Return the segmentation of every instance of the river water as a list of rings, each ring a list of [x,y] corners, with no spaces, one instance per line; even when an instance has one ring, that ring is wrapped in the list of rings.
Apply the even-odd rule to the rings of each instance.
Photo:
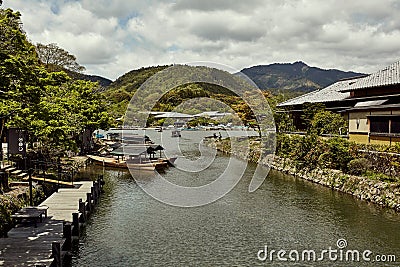
[[[400,215],[394,212],[312,183],[276,172],[272,171],[259,189],[252,193],[248,193],[248,186],[256,166],[249,164],[243,177],[234,189],[222,198],[208,205],[194,208],[179,208],[164,204],[147,195],[138,185],[128,171],[110,170],[94,167],[89,167],[83,175],[94,177],[98,174],[104,174],[106,183],[105,190],[100,203],[93,214],[80,241],[78,252],[73,255],[72,266],[399,266],[400,258]],[[181,171],[177,168],[170,168],[162,175],[167,179],[176,183],[196,186],[210,182],[226,165],[229,159],[226,155],[218,154],[212,165],[201,173],[189,173]],[[181,153],[188,158],[195,158],[199,156],[198,141],[210,132],[193,132],[183,131],[179,140]],[[348,250],[360,252],[360,261],[356,263],[350,255],[346,257]],[[308,250],[316,252],[316,261],[308,260]],[[376,259],[391,260],[391,255],[397,256],[397,262],[377,262]],[[160,141],[160,133],[148,132],[153,140]],[[270,254],[272,250],[285,250],[286,254],[279,259],[277,252]],[[266,249],[269,257],[264,257]]]

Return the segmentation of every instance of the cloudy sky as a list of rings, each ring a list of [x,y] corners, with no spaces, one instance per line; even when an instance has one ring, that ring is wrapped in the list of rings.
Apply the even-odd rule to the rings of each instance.
[[[232,0],[45,0],[4,0],[3,7],[10,7],[21,12],[24,29],[33,43],[56,43],[77,57],[79,63],[87,68],[86,73],[100,75],[114,80],[125,72],[144,66],[205,61],[228,65],[236,69],[263,64],[303,61],[309,65],[328,69],[333,68],[370,73],[378,70],[400,59],[400,0],[250,0],[244,1]]]

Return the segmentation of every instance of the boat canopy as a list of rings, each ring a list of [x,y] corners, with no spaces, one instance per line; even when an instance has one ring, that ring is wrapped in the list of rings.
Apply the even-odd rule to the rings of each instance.
[[[111,152],[112,155],[121,156],[127,156],[127,155],[131,156],[135,156],[145,154],[145,153],[150,154],[155,154],[155,151],[160,151],[165,149],[160,145],[146,145],[142,144],[144,145],[125,145],[120,147],[116,149]]]
[[[123,143],[130,144],[144,144],[151,141],[149,137],[147,135],[143,136],[135,135],[129,135],[131,136],[124,135],[122,139]]]
[[[155,151],[164,150],[164,148],[160,145],[151,145],[148,147],[148,151],[151,150]]]
[[[147,152],[147,148],[144,146],[122,146],[112,151],[110,154],[118,156],[127,156],[125,155],[133,156],[137,156],[145,154]]]

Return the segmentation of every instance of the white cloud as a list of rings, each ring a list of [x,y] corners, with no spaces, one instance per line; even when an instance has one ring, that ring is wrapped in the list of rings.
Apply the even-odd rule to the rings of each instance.
[[[291,62],[301,60],[313,66],[365,72],[373,72],[400,59],[400,19],[398,15],[400,7],[397,0],[356,0],[352,1],[342,0],[252,0],[248,1],[212,0],[177,0],[173,2],[162,0],[141,1],[109,0],[53,0],[7,1],[3,4],[21,12],[25,30],[32,42],[55,43],[77,56],[79,62],[86,66],[88,73],[100,75],[114,79],[132,69],[144,66],[201,61],[211,61],[232,66],[238,69],[254,65],[278,62]]]

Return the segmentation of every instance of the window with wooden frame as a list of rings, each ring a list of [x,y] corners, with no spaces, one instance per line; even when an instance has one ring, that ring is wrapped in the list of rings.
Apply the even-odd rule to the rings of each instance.
[[[398,115],[372,115],[367,117],[370,124],[370,133],[377,133],[396,134],[400,134],[400,116]]]
[[[387,117],[370,117],[370,132],[375,133],[389,133],[389,118]]]

